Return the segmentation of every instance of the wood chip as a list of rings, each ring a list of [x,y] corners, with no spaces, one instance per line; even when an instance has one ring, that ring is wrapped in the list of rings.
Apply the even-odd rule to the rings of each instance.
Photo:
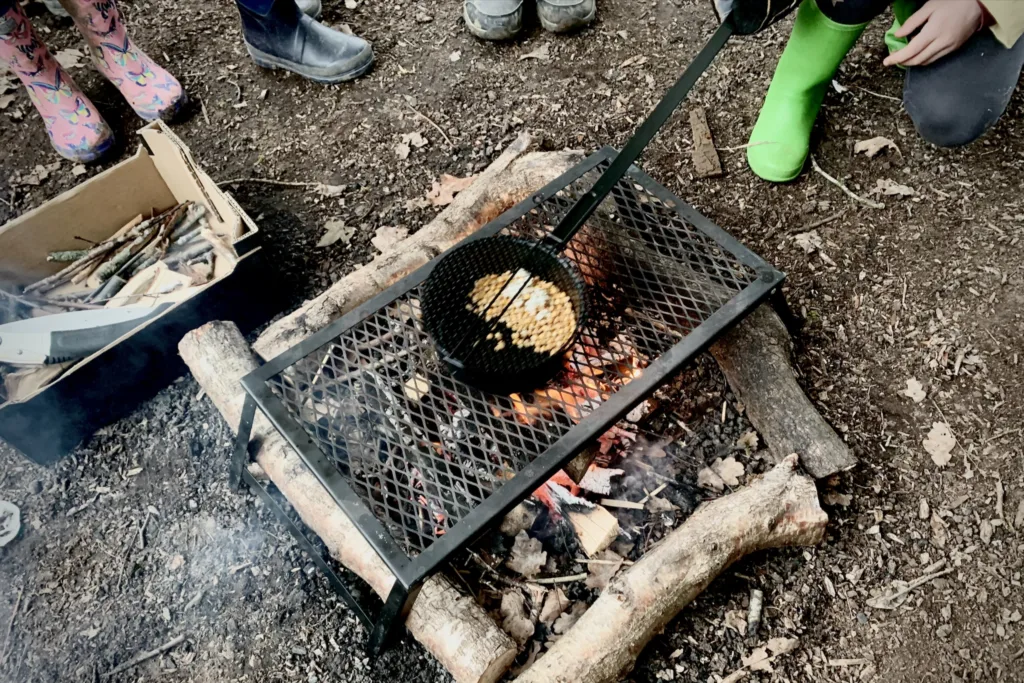
[[[704,109],[696,106],[690,113],[690,124],[693,137],[693,143],[692,156],[695,169],[699,177],[711,177],[720,176],[723,172],[719,156],[715,147]]]

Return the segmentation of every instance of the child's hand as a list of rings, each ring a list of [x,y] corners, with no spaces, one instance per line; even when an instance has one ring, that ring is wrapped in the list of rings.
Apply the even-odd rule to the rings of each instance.
[[[985,13],[978,0],[929,0],[907,20],[895,34],[902,39],[921,29],[906,46],[890,55],[883,61],[886,66],[898,65],[909,66],[927,65],[956,50],[985,25]]]

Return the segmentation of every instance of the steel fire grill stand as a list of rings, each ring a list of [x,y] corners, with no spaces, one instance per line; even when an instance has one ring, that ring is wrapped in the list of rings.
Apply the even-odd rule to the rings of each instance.
[[[559,406],[526,421],[510,397],[488,394],[454,380],[438,358],[418,312],[420,287],[439,260],[434,260],[243,379],[245,402],[232,469],[232,481],[248,483],[271,507],[371,631],[369,651],[377,655],[408,612],[422,582],[497,523],[513,508],[619,421],[723,333],[768,297],[785,276],[641,171],[633,166],[563,252],[585,276],[589,315],[579,342],[567,359],[567,369],[549,387],[562,390]],[[376,620],[371,619],[278,504],[247,470],[249,434],[258,407],[294,449],[397,579]],[[501,233],[541,239],[591,187],[616,154],[606,147],[467,238],[467,242]],[[623,363],[605,364],[610,350],[623,346],[624,339],[643,367],[632,370]],[[604,365],[602,391],[595,397],[586,391],[595,384],[593,368]]]

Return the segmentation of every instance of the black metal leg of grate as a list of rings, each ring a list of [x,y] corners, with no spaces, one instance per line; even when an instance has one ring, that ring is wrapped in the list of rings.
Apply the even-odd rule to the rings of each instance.
[[[802,323],[793,311],[788,302],[780,286],[773,290],[770,296],[770,302],[772,307],[778,315],[791,336],[796,335],[802,327]]]
[[[371,634],[367,649],[372,658],[376,658],[394,637],[398,629],[403,625],[420,588],[419,583],[411,588],[407,588],[397,578]]]
[[[302,531],[265,487],[247,470],[243,470],[242,479],[264,502],[274,513],[277,518],[289,531],[300,547],[310,558],[328,580],[332,587],[368,630],[375,631],[375,624],[358,603],[345,584],[343,580],[327,563]]]
[[[246,392],[236,438],[235,449],[231,461],[229,471],[229,483],[232,489],[236,491],[240,490],[245,469],[249,459],[248,454],[248,447],[255,416],[257,405],[253,397]]]

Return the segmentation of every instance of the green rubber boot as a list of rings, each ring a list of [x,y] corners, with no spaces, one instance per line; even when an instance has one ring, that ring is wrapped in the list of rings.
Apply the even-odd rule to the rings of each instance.
[[[827,88],[837,68],[868,24],[846,25],[835,23],[821,12],[815,0],[804,0],[798,11],[790,39],[780,59],[750,139],[747,155],[749,167],[762,179],[773,182],[788,182],[799,176],[808,155],[811,132]]]

